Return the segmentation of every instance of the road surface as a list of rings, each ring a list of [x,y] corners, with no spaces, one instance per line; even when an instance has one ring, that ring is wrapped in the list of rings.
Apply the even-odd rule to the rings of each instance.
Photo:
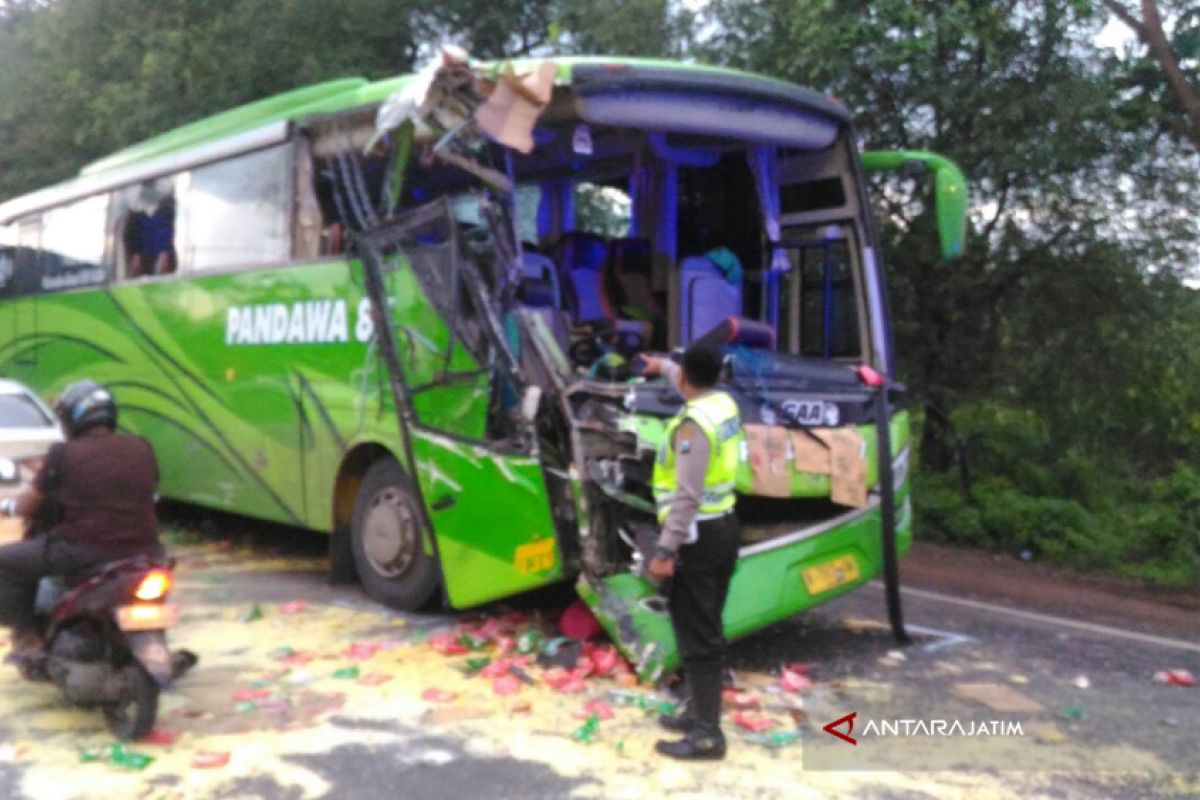
[[[1189,596],[1165,598],[1109,583],[1072,580],[1034,565],[920,546],[906,562],[905,616],[915,643],[898,648],[887,629],[882,588],[874,584],[733,645],[731,666],[740,689],[758,694],[757,713],[800,738],[779,748],[748,740],[728,710],[729,758],[720,764],[681,765],[654,756],[654,718],[635,707],[617,707],[589,743],[575,740],[588,700],[606,699],[617,686],[610,678],[589,678],[582,694],[558,694],[540,683],[541,669],[525,669],[534,682],[512,695],[497,695],[493,678],[464,675],[463,663],[490,651],[444,656],[434,644],[486,619],[478,614],[396,614],[374,604],[353,587],[329,587],[319,538],[222,517],[199,526],[188,516],[182,543],[177,594],[184,616],[172,642],[198,651],[202,664],[162,698],[158,739],[130,748],[155,758],[144,770],[130,770],[108,762],[79,763],[82,750],[112,746],[97,712],[64,707],[52,686],[24,684],[8,669],[0,675],[0,796],[11,798],[521,798],[764,797],[969,798],[1200,798],[1200,689],[1155,683],[1154,672],[1175,666],[1200,674],[1200,630]],[[569,594],[559,590],[521,599],[505,620],[519,632],[543,619],[548,625]],[[805,662],[813,687],[797,695],[778,689],[778,667]],[[836,727],[856,744],[828,734],[823,727],[852,714],[853,728]]]

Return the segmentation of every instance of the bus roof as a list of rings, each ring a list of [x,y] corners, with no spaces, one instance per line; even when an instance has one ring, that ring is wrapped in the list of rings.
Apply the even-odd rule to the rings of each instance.
[[[0,225],[25,214],[122,185],[284,140],[290,122],[381,103],[415,77],[409,74],[372,82],[362,77],[350,77],[304,87],[255,101],[175,128],[86,165],[77,177],[0,204]],[[824,95],[781,80],[725,68],[665,60],[599,56],[576,56],[513,60],[516,68],[551,59],[558,67],[556,83],[575,87],[581,94],[635,91],[671,90],[699,94],[751,96],[764,101],[801,107],[844,122],[851,118],[845,107]],[[499,66],[505,62],[490,62],[489,66]]]

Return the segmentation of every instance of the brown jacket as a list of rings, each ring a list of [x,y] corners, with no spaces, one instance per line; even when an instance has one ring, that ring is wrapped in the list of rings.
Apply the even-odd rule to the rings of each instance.
[[[113,546],[125,550],[143,545],[150,547],[158,542],[157,524],[154,503],[159,474],[154,454],[149,444],[141,438],[113,433],[103,427],[96,427],[67,442],[53,446],[34,482],[35,489],[47,499],[56,502],[60,509],[60,520],[54,529],[56,537],[73,542]]]

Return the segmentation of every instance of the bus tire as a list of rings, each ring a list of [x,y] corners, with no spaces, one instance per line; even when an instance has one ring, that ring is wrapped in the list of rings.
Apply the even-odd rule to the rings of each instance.
[[[417,494],[410,480],[393,459],[383,459],[374,463],[365,474],[358,488],[351,524],[351,543],[354,559],[362,585],[371,597],[389,606],[403,610],[416,610],[427,604],[438,587],[440,577],[436,556],[426,553],[427,533]]]

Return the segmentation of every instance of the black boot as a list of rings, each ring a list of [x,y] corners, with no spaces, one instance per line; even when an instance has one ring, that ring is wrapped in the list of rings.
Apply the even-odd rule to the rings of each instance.
[[[726,753],[726,744],[724,736],[718,727],[696,723],[683,739],[675,742],[661,741],[656,742],[655,748],[662,755],[682,760],[722,760]]]
[[[681,703],[679,712],[673,715],[664,714],[659,716],[658,720],[661,727],[669,731],[680,733],[687,733],[694,727],[695,721],[690,705],[686,700]]]
[[[719,717],[721,705],[722,673],[718,664],[715,669],[705,665],[688,671],[688,683],[690,690],[689,712],[685,715],[691,717],[692,724],[682,740],[674,742],[660,741],[656,743],[656,750],[663,755],[684,760],[717,760],[725,757],[726,743],[719,726]]]

